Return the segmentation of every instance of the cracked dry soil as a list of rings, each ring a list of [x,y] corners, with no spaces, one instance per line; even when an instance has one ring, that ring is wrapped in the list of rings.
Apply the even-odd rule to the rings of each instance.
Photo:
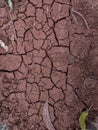
[[[0,40],[2,40],[8,48],[7,52],[0,46],[0,124],[5,123],[8,125],[7,130],[48,130],[46,125],[43,119],[43,107],[47,97],[49,101],[49,111],[52,123],[55,129],[56,130],[79,130],[80,128],[78,120],[80,114],[83,109],[93,105],[93,108],[89,115],[88,120],[97,119],[98,109],[98,42],[98,1],[96,0],[94,5],[93,0],[13,0],[14,8],[10,14],[8,5],[5,0],[0,0]],[[75,10],[72,13],[72,8]]]

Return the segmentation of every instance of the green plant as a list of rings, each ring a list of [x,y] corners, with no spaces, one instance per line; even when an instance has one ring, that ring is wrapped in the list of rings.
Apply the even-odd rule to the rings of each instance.
[[[81,129],[82,130],[86,130],[86,120],[88,116],[88,115],[91,110],[93,106],[93,103],[89,108],[82,112],[79,118],[79,122]]]
[[[86,130],[86,120],[88,115],[88,111],[83,111],[80,116],[79,118],[79,122],[81,129],[82,130]]]

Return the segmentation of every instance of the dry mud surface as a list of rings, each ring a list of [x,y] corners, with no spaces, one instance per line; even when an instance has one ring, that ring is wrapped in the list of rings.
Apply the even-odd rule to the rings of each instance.
[[[92,104],[93,107],[87,120],[96,119],[98,112],[98,45],[98,0],[31,0],[13,0],[14,8],[11,13],[6,0],[1,0],[0,3],[0,70],[0,122],[1,126],[3,123],[7,124],[7,130],[73,130],[80,130],[78,119],[81,112],[84,108],[89,108]],[[45,115],[45,111],[43,112],[47,98],[48,100],[48,104],[50,117],[53,127],[54,128],[50,129],[45,122],[43,115]],[[47,114],[46,119],[47,121]]]

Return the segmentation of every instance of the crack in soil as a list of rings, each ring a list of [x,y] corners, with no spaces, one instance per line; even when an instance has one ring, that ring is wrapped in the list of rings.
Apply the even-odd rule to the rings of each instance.
[[[35,0],[12,0],[13,4],[13,10],[11,13],[6,2],[2,0],[0,3],[0,40],[4,42],[9,49],[5,52],[4,48],[0,47],[0,127],[4,124],[7,125],[8,130],[46,130],[47,127],[43,118],[43,112],[44,104],[47,98],[49,99],[48,102],[51,122],[56,130],[69,130],[80,129],[79,122],[79,115],[83,109],[88,107],[93,104],[93,108],[88,116],[87,125],[89,128],[89,121],[93,121],[95,116],[96,121],[98,121],[97,117],[98,107],[97,103],[98,93],[97,87],[98,83],[98,47],[97,43],[98,37],[98,8],[97,3],[92,5],[91,6],[92,1],[62,0]],[[78,12],[73,11],[74,16],[71,11],[71,7]],[[89,30],[87,29],[89,25]]]

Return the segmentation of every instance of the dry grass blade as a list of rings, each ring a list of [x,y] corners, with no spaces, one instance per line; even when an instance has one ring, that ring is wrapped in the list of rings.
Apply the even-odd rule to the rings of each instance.
[[[47,128],[49,129],[47,130],[55,130],[55,129],[51,121],[49,113],[48,104],[48,99],[47,99],[44,105],[43,112],[43,119],[45,123]]]

